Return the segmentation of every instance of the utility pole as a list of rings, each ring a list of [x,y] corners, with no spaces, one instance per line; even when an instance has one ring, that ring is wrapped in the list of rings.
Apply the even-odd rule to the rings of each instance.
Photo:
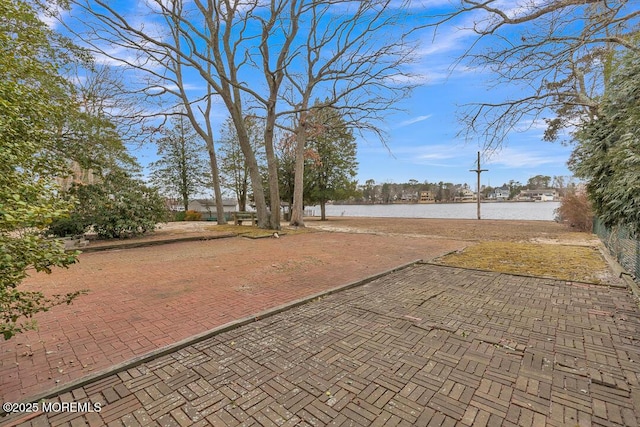
[[[487,169],[481,169],[480,164],[480,151],[478,151],[477,156],[477,169],[473,170],[470,170],[470,172],[476,172],[477,174],[477,219],[480,220],[481,218],[480,197],[480,181],[481,183],[480,177],[482,172],[487,171],[489,170]]]

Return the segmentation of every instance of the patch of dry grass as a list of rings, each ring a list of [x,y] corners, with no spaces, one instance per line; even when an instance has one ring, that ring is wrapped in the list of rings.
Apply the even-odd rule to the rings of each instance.
[[[304,228],[284,227],[280,230],[262,229],[255,226],[236,225],[232,224],[227,224],[225,225],[214,225],[206,227],[205,230],[219,232],[230,232],[242,237],[255,238],[262,238],[271,237],[276,231],[281,235],[292,235],[313,232],[315,230],[308,228]]]
[[[471,245],[462,252],[449,254],[436,261],[446,265],[468,268],[475,268],[500,272],[550,277],[563,280],[597,283],[601,283],[600,277],[609,269],[604,259],[597,249],[592,247],[549,244],[490,241]]]

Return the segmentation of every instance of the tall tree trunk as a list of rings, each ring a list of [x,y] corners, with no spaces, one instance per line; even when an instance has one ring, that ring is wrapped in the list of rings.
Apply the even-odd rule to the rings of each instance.
[[[252,189],[254,196],[254,200],[256,207],[256,211],[258,223],[258,227],[263,228],[269,228],[269,218],[263,184],[262,183],[262,179],[257,162],[251,151],[244,152],[244,149],[243,149],[249,168]]]
[[[232,107],[229,111],[234,111],[232,118],[236,127],[239,144],[245,158],[246,164],[248,168],[251,185],[254,196],[254,200],[256,207],[256,214],[259,228],[269,228],[269,218],[263,184],[255,154],[251,146],[250,140],[244,122],[244,118]]]
[[[326,221],[326,202],[325,200],[321,200],[320,202],[321,214],[321,221]]]
[[[224,207],[222,198],[222,194],[220,186],[219,174],[216,155],[215,154],[213,139],[209,133],[206,139],[206,145],[209,156],[212,174],[214,194],[216,206],[217,224],[222,225],[227,224],[224,212]]]
[[[241,190],[240,188],[238,203],[240,212],[241,211],[246,211],[247,194],[248,186],[247,178],[246,178],[248,171],[245,174],[241,184]]]
[[[270,205],[271,209],[270,216],[270,225],[271,229],[278,230],[280,229],[280,200],[278,174],[278,165],[273,144],[275,121],[275,106],[269,109],[265,129],[265,150],[267,159],[268,173],[268,180],[270,199]]]
[[[188,196],[184,194],[182,196],[182,201],[184,208],[185,213],[188,209]]]
[[[296,131],[295,162],[293,200],[291,210],[291,216],[290,225],[300,227],[305,227],[304,220],[304,153],[306,142],[306,112],[301,112],[299,122]]]
[[[249,172],[256,210],[257,224],[259,228],[269,228],[269,219],[265,195],[259,168],[253,147],[252,147],[244,115],[243,117],[242,99],[239,89],[235,87],[232,88],[225,84],[225,90],[218,93],[222,98],[229,112],[236,130],[239,145],[245,159],[245,164]]]

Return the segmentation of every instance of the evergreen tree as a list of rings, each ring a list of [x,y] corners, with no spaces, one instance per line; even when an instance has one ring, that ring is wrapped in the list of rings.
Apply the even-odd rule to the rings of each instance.
[[[576,135],[579,142],[570,161],[570,165],[577,176],[588,180],[587,191],[593,204],[594,211],[608,227],[623,225],[629,227],[636,235],[640,235],[640,54],[636,51],[630,51],[616,67],[611,83],[601,102],[597,118],[582,127]]]
[[[353,133],[336,109],[328,107],[323,107],[311,111],[307,117],[308,134],[306,151],[305,180],[305,201],[310,204],[319,204],[321,208],[321,220],[326,220],[325,209],[326,203],[331,200],[344,199],[356,194],[357,183],[355,179],[357,168],[356,153],[357,147]]]
[[[290,207],[293,206],[294,197],[295,175],[295,134],[289,134],[279,140],[276,146],[278,159],[278,174],[280,190],[280,195],[282,200],[288,202]]]
[[[159,160],[153,162],[148,166],[152,169],[151,182],[169,196],[179,196],[185,211],[187,210],[190,198],[199,192],[203,191],[205,187],[211,185],[211,174],[206,163],[204,145],[200,141],[186,118],[179,114],[170,120],[172,127],[164,130],[163,135],[157,140]]]

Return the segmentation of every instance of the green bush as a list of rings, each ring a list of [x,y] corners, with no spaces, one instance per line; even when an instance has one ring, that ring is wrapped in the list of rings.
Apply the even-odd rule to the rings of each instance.
[[[185,211],[179,211],[174,213],[174,221],[185,221],[186,213]]]
[[[155,189],[147,187],[140,181],[131,177],[122,171],[114,171],[104,176],[100,183],[87,185],[79,184],[73,186],[69,192],[70,197],[74,197],[78,202],[71,215],[69,223],[56,225],[55,229],[50,230],[55,234],[60,235],[65,232],[88,228],[92,226],[100,239],[130,237],[154,230],[157,223],[167,220],[168,214],[164,201]]]
[[[88,226],[78,215],[73,214],[67,217],[58,218],[54,220],[49,227],[49,233],[57,237],[70,237],[84,234]]]
[[[202,220],[202,214],[199,212],[193,210],[189,210],[187,211],[186,211],[184,220],[187,221],[198,221]]]

